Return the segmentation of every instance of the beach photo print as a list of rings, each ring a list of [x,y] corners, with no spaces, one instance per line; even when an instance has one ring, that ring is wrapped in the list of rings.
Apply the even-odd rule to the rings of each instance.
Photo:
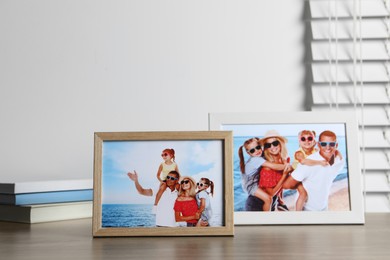
[[[358,129],[355,114],[342,112],[332,113],[299,112],[295,113],[233,113],[209,114],[210,130],[233,131],[233,143],[234,213],[234,224],[241,224],[351,224],[364,223],[363,199],[361,185],[361,171],[359,167],[359,160]]]
[[[204,131],[202,132],[138,132],[116,133],[95,133],[94,190],[93,236],[97,237],[102,236],[182,236],[233,235],[232,146],[232,131]]]

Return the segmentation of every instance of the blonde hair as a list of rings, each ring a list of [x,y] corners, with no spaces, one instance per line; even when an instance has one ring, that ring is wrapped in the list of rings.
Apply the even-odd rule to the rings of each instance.
[[[182,189],[182,186],[181,181],[187,180],[186,179],[190,181],[191,186],[189,190],[188,191],[188,195],[192,197],[195,197],[196,193],[196,183],[194,179],[192,177],[188,176],[183,176],[180,182],[180,186],[179,193],[178,195],[180,196],[186,192]]]
[[[303,135],[312,135],[314,139],[316,136],[316,132],[313,130],[314,131],[310,130],[303,130],[298,133],[298,138],[299,138]]]
[[[240,161],[240,169],[242,174],[246,173],[245,172],[245,161],[243,153],[243,148],[247,149],[246,148],[250,143],[255,142],[259,143],[260,141],[260,139],[256,137],[255,137],[248,139],[243,143],[238,150],[238,153]]]
[[[309,152],[313,153],[317,150],[316,147],[317,143],[315,139],[316,139],[316,132],[313,130],[303,130],[298,133],[299,148],[300,146],[303,149],[301,145],[301,139],[303,135],[311,135],[313,137],[312,146],[310,148],[311,151]],[[303,160],[298,160],[294,155],[294,157],[297,161],[301,162]],[[294,154],[297,155],[297,152]],[[306,151],[304,152],[307,153]],[[309,149],[305,149],[307,150]]]
[[[279,153],[282,160],[283,161],[287,160],[288,154],[288,152],[284,139],[281,138],[277,136],[273,137],[270,137],[261,141],[264,145],[266,143],[265,141],[269,139],[273,138],[278,140],[280,144],[279,143],[281,150],[280,148],[280,153]],[[270,162],[277,163],[281,163],[274,160],[273,156],[270,154],[269,149],[264,149],[263,151],[265,159]]]

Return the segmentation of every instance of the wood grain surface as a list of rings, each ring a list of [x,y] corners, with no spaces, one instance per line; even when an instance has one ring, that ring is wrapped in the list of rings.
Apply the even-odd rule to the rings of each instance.
[[[371,213],[366,215],[366,225],[301,225],[279,226],[235,226],[235,237],[128,237],[92,238],[92,220],[88,219],[37,224],[32,225],[15,223],[0,222],[0,254],[2,258],[10,260],[17,259],[156,259],[200,259],[204,258],[221,259],[389,259],[390,253],[389,239],[390,233],[390,213]]]

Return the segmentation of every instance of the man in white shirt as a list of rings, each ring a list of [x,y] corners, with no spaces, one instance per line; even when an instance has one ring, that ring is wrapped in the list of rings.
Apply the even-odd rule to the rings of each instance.
[[[176,171],[171,171],[167,176],[166,181],[167,187],[165,191],[164,191],[156,208],[156,226],[161,227],[176,227],[177,223],[175,219],[174,204],[178,196],[178,192],[175,187],[179,180],[180,174]],[[140,195],[149,196],[153,196],[157,194],[159,187],[157,187],[154,190],[150,188],[146,189],[141,186],[138,180],[138,176],[135,170],[134,173],[129,172],[128,175],[131,180],[134,181],[136,188]]]
[[[344,167],[345,161],[337,150],[338,144],[336,135],[331,131],[326,130],[320,134],[318,143],[319,151],[307,157],[307,159],[316,160],[325,160],[329,164],[325,166],[318,165],[312,166],[299,164],[297,168],[292,173],[284,183],[283,188],[288,189],[294,189],[301,181],[308,194],[308,197],[303,210],[310,211],[323,211],[328,209],[328,201],[331,187],[335,178]]]

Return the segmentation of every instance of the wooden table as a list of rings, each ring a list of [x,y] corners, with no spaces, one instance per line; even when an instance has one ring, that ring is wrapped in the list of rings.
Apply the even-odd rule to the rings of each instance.
[[[366,225],[299,225],[277,226],[235,226],[235,237],[136,237],[114,238],[92,238],[91,231],[91,219],[56,222],[32,225],[4,222],[0,222],[0,258],[5,260],[18,259],[51,259],[55,260],[64,259],[70,260],[81,259],[183,259],[187,257],[193,259],[301,259],[390,259],[390,213],[371,213],[366,215]]]

